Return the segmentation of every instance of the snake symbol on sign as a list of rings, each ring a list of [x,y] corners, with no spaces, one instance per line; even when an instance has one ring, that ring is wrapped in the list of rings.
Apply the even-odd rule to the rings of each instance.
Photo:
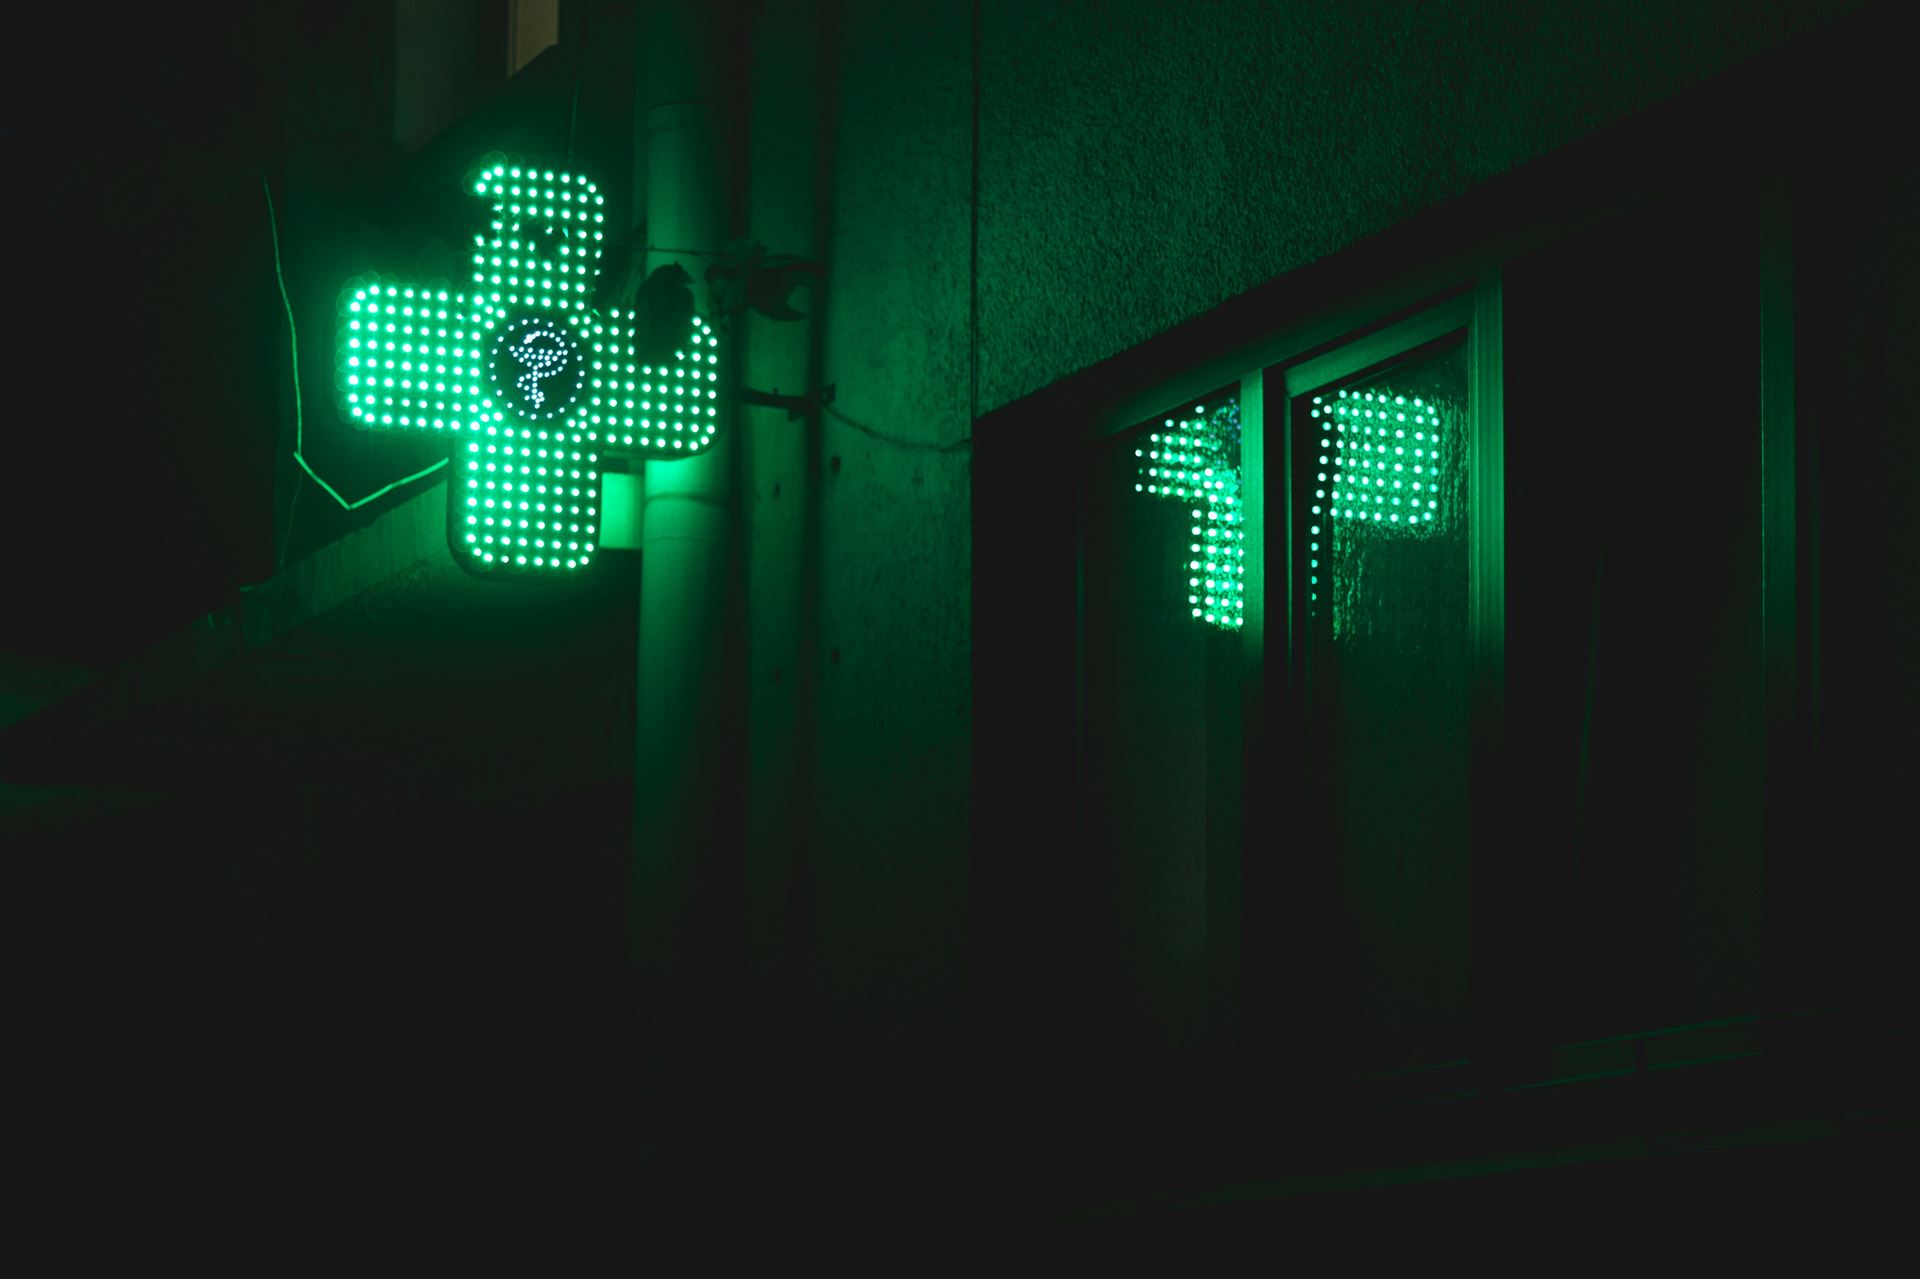
[[[510,348],[511,357],[526,370],[516,380],[516,385],[526,403],[536,409],[543,408],[547,397],[539,383],[561,373],[567,362],[567,351],[553,335],[542,330],[526,332],[519,342]]]
[[[547,576],[585,571],[598,557],[602,474],[611,458],[668,462],[711,450],[720,430],[718,334],[693,314],[670,354],[636,348],[637,318],[629,308],[595,305],[608,219],[606,198],[587,176],[495,154],[467,174],[466,191],[486,204],[485,229],[474,232],[471,282],[464,288],[363,274],[338,295],[336,390],[342,416],[361,429],[438,432],[448,442],[453,479],[448,488],[448,542],[461,565],[485,576]]]

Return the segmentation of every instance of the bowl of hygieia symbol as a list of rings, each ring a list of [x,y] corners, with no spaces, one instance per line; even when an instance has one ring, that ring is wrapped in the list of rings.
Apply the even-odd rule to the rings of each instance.
[[[584,377],[584,362],[580,356],[578,340],[565,322],[552,316],[522,315],[497,328],[491,349],[490,372],[496,399],[518,417],[532,421],[550,420],[565,412],[579,394]]]

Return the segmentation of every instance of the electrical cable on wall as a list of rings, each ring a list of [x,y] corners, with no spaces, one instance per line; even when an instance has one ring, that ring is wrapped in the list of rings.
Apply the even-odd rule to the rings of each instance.
[[[349,501],[315,471],[303,456],[304,420],[295,319],[285,281],[277,227],[277,218],[269,184],[263,174],[262,184],[268,208],[273,249],[276,280],[288,321],[296,435],[292,456],[304,472],[345,510],[351,511],[367,504],[402,486],[424,477],[448,465],[448,459],[441,459],[413,474],[394,481],[355,501]],[[290,538],[293,512],[298,504],[300,476],[296,476],[296,485],[288,516],[288,534]],[[278,565],[283,567],[286,545],[284,540]]]
[[[959,451],[971,445],[970,435],[942,444],[914,440],[890,434],[851,418],[832,405],[834,389],[830,384],[824,391],[800,396],[781,396],[750,391],[753,397],[742,402],[763,407],[787,407],[790,417],[806,406],[815,407],[868,438],[897,447],[943,453]],[[722,251],[674,248],[647,244],[634,251],[717,259],[724,261],[740,258],[744,250],[738,245]],[[783,258],[776,260],[802,270],[817,269],[817,264],[802,263],[797,259]],[[776,319],[801,319],[799,312],[775,310],[767,313]],[[750,244],[744,251],[751,254],[759,248]]]
[[[262,175],[262,186],[268,209],[276,282],[288,322],[295,422],[295,442],[292,456],[300,468],[289,505],[286,528],[276,562],[276,571],[283,568],[304,479],[311,479],[344,510],[352,511],[449,465],[444,458],[410,475],[395,480],[352,502],[345,498],[311,467],[304,455],[304,413],[299,364],[297,326],[286,284],[278,233],[277,214],[268,180]],[[972,441],[968,437],[943,445],[920,442],[893,436],[854,420],[826,403],[825,411],[850,428],[870,438],[896,446],[938,452],[949,452],[967,448]],[[655,250],[718,258],[721,254],[689,250]],[[570,119],[568,150],[572,150],[572,123]],[[256,588],[244,585],[242,591]]]
[[[969,447],[972,441],[970,435],[945,444],[917,441],[890,435],[852,419],[830,404],[822,406],[826,413],[856,431],[880,442],[903,448],[916,449],[940,453],[955,452]]]

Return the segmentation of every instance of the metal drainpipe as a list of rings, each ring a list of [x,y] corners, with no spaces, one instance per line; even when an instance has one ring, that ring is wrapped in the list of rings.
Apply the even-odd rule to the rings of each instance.
[[[678,1004],[696,993],[690,928],[699,903],[698,885],[723,800],[723,631],[729,507],[729,432],[723,428],[720,445],[690,459],[646,463],[642,514],[631,916],[643,994]],[[640,36],[646,68],[646,220],[648,244],[708,251],[721,246],[726,228],[715,108],[721,80],[718,31],[712,0],[659,0],[644,8]],[[689,255],[649,252],[647,270],[678,260],[695,282],[696,302],[704,302],[704,260]]]

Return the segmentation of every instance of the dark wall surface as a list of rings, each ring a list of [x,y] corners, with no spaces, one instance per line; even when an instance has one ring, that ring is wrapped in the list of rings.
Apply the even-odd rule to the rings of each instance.
[[[749,228],[782,228],[829,264],[829,287],[813,337],[752,321],[746,331],[748,383],[789,387],[808,374],[837,388],[838,402],[801,449],[775,440],[779,424],[753,414],[755,563],[768,571],[753,625],[778,635],[752,673],[769,733],[797,732],[808,758],[821,960],[873,1015],[912,1017],[921,982],[950,986],[962,936],[949,904],[969,875],[1002,873],[966,863],[975,628],[968,600],[972,563],[968,422],[1455,197],[1833,19],[1850,5],[1790,4],[1741,9],[1624,4],[1572,11],[1553,5],[1302,8],[1256,5],[769,6],[754,37],[755,113]],[[1066,479],[1037,464],[1029,481],[987,501],[1032,503],[1036,538]],[[1071,436],[1085,425],[1058,413],[1023,429]],[[798,533],[814,558],[809,571],[781,543]],[[804,571],[797,604],[772,584]],[[774,672],[797,666],[804,682],[777,688]],[[757,829],[777,829],[769,807]]]
[[[1075,535],[1098,526],[1096,506],[1007,515],[1030,471],[1089,466],[1086,433],[1114,425],[1115,405],[1226,351],[1317,315],[1335,314],[1370,288],[1443,262],[1500,266],[1505,276],[1507,772],[1471,853],[1471,937],[1436,961],[1470,968],[1474,1069],[1549,1071],[1553,1044],[1762,1011],[1842,1007],[1885,1025],[1887,981],[1895,967],[1895,871],[1866,852],[1869,829],[1898,825],[1888,754],[1893,709],[1913,706],[1912,684],[1891,646],[1911,617],[1912,555],[1883,484],[1905,471],[1911,413],[1897,406],[1891,348],[1912,325],[1912,167],[1874,129],[1890,115],[1887,10],[1814,20],[1803,39],[1681,91],[1667,78],[1720,37],[1712,23],[1641,26],[1621,9],[1585,43],[1591,67],[1550,38],[1560,17],[1429,42],[1458,78],[1442,78],[1428,119],[1383,104],[1395,81],[1345,81],[1321,128],[1298,132],[1326,157],[1308,190],[1341,189],[1336,142],[1394,162],[1325,209],[1260,226],[1336,226],[1374,205],[1396,226],[1376,235],[1355,228],[1287,273],[989,414],[979,425],[974,473],[976,828],[980,917],[997,928],[1010,1003],[1030,994],[1041,1028],[1071,999],[1147,1003],[1152,984],[1074,963],[1075,941],[1100,941],[1128,913],[1152,908],[1147,890],[1113,908],[1085,891],[1097,854],[1046,860],[1000,851],[1025,825],[1075,849],[1101,827],[1063,810],[1036,775],[1066,749],[1089,770],[1104,758],[1077,742],[1091,722],[1065,686],[1075,667]],[[1364,1028],[1341,994],[1352,975],[1334,928],[1340,884],[1325,865],[1308,814],[1269,807],[1268,833],[1247,841],[1249,949],[1270,952],[1240,1029],[1275,1047],[1272,1078],[1321,1079]],[[1791,186],[1800,522],[1762,551],[1762,230],[1771,190]],[[1190,279],[1129,294],[1130,272],[1212,259],[1180,247],[1210,230],[1187,228],[1157,186],[1116,186],[1113,201],[1145,212],[1131,221],[1115,211],[1106,248],[1160,216],[1167,237],[1153,252],[1088,253],[1080,272],[1101,287],[1045,290],[1022,314],[1083,305],[1089,315],[1157,305]],[[1101,157],[1093,182],[1027,169],[1029,187],[1046,182],[1053,256],[1071,256],[1089,239],[1062,227],[1120,163],[1174,169],[1169,144],[1144,145],[1136,157],[1084,120],[1071,151],[1044,109],[1026,122],[1038,155]],[[1763,595],[1768,563],[1799,573],[1799,598],[1766,624],[1799,628],[1800,691],[1820,728],[1769,721]],[[1110,118],[1132,121],[1113,84],[1066,68],[1032,76],[1053,91],[1107,100]],[[1049,344],[1026,336],[1017,359],[1050,359],[1085,334],[1107,335],[1121,322],[1055,323]],[[1417,970],[1421,926],[1374,939],[1370,963]],[[1493,160],[1588,113],[1612,122],[1565,144]],[[1423,182],[1463,184],[1422,210],[1383,211]],[[1838,474],[1828,449],[1870,450],[1890,469]],[[982,305],[1001,285],[983,194]],[[1637,42],[1697,35],[1694,52],[1634,57]],[[1602,66],[1619,73],[1620,111],[1610,116],[1598,87]],[[1483,62],[1464,54],[1513,39],[1526,50]],[[983,369],[1014,319],[983,327]],[[1499,123],[1466,124],[1489,98],[1509,104]],[[1202,75],[1150,92],[1208,95]],[[1283,649],[1270,640],[1267,676],[1281,680]],[[1782,770],[1768,744],[1790,746],[1798,763]],[[1169,768],[1183,759],[1178,741],[1160,743]],[[1136,945],[1137,961],[1181,934]]]
[[[44,226],[59,233],[21,262],[49,335],[48,411],[75,415],[64,430],[27,439],[32,462],[80,483],[33,485],[7,510],[8,529],[59,528],[30,559],[0,642],[8,651],[100,667],[122,661],[313,550],[364,526],[409,496],[403,491],[347,512],[291,461],[297,433],[309,464],[350,503],[446,455],[432,440],[366,437],[339,421],[332,398],[333,326],[339,287],[366,271],[458,278],[481,207],[454,190],[466,168],[491,148],[566,153],[603,168],[610,149],[624,165],[631,129],[625,98],[608,94],[606,23],[583,24],[581,62],[595,67],[586,126],[576,127],[554,55],[536,61],[506,85],[499,16],[358,0],[345,4],[130,9],[107,20],[76,10],[36,13],[22,33],[42,78],[15,83],[23,164],[41,176]],[[631,56],[619,29],[610,52]]]
[[[1902,936],[1890,872],[1912,540],[1901,533],[1902,354],[1913,347],[1912,171],[1848,87],[1832,47],[1882,44],[1853,4],[761,4],[738,52],[749,128],[737,226],[775,250],[819,259],[807,323],[746,322],[742,382],[787,393],[833,384],[834,411],[741,413],[749,602],[747,931],[763,968],[853,1048],[830,1081],[779,1034],[691,1087],[672,1123],[678,1196],[761,1176],[740,1170],[763,1116],[805,1139],[785,1146],[780,1176],[816,1175],[812,1152],[855,1139],[874,1157],[851,1184],[911,1195],[895,1173],[953,1149],[1045,1149],[999,1163],[1008,1198],[1093,1199],[1201,1169],[1205,1143],[1298,1100],[1257,1079],[1155,1073],[1162,1057],[1120,1057],[1104,1015],[1182,1032],[1202,1021],[1210,889],[1190,831],[1117,871],[1091,846],[1076,795],[1150,777],[1164,741],[1080,751],[1073,567],[1086,436],[1121,388],[1527,220],[1530,190],[1570,237],[1513,263],[1515,720],[1542,741],[1529,809],[1586,851],[1490,888],[1512,935],[1566,962],[1500,992],[1569,1036],[1750,1008],[1783,980],[1860,1004],[1896,992]],[[100,836],[112,854],[94,925],[179,949],[133,985],[143,1026],[165,1030],[171,977],[227,983],[193,1012],[204,1020],[296,991],[334,1002],[324,1024],[436,1039],[417,1009],[457,987],[458,1021],[563,1022],[614,949],[632,609],[602,594],[567,607],[427,600],[435,621],[379,615],[324,679],[242,670],[216,701],[248,728],[235,777],[195,781],[191,730],[130,739],[170,772],[157,809],[105,802],[43,845]],[[88,464],[83,532],[50,542],[8,628],[20,649],[105,664],[347,527],[286,462],[292,420],[283,312],[259,183],[259,156],[280,156],[287,280],[302,327],[309,450],[354,495],[433,459],[405,442],[373,448],[325,414],[330,289],[360,269],[417,269],[449,260],[444,181],[469,150],[561,148],[572,96],[546,91],[433,149],[407,184],[392,139],[385,5],[317,6],[257,26],[155,27],[102,44],[94,115],[45,136],[52,169],[92,246],[54,327],[84,333],[99,299],[155,338],[109,378],[62,365],[94,435],[53,441]],[[1756,865],[1753,707],[1755,458],[1733,435],[1752,413],[1750,226],[1691,203],[1682,219],[1575,225],[1596,172],[1665,188],[1691,160],[1621,131],[1684,98],[1695,153],[1723,161],[1714,130],[1782,94],[1807,114],[1778,149],[1813,159],[1796,193],[1819,596],[1804,650],[1825,717],[1802,837],[1786,856]],[[639,36],[582,42],[606,62],[576,140],[614,167],[631,150],[634,100],[609,87]],[[1533,449],[1522,422],[1633,436],[1562,484],[1563,447]],[[885,1075],[900,1043],[971,1074],[931,1101]],[[515,795],[511,752],[542,735],[600,726],[534,769],[541,789]],[[144,857],[217,828],[181,874]],[[511,721],[472,693],[514,669]],[[502,627],[450,673],[435,650]],[[402,702],[355,681],[377,664],[388,686],[426,690]],[[62,509],[57,485],[26,508],[38,526]],[[1725,134],[1729,153],[1765,155],[1769,139]],[[1641,839],[1646,813],[1673,814],[1660,841]]]
[[[989,410],[1156,335],[1258,284],[1304,266],[1826,23],[1856,5],[1833,1],[1737,4],[1369,3],[1322,7],[1237,0],[1174,6],[1126,3],[989,3],[981,11],[981,407]]]

